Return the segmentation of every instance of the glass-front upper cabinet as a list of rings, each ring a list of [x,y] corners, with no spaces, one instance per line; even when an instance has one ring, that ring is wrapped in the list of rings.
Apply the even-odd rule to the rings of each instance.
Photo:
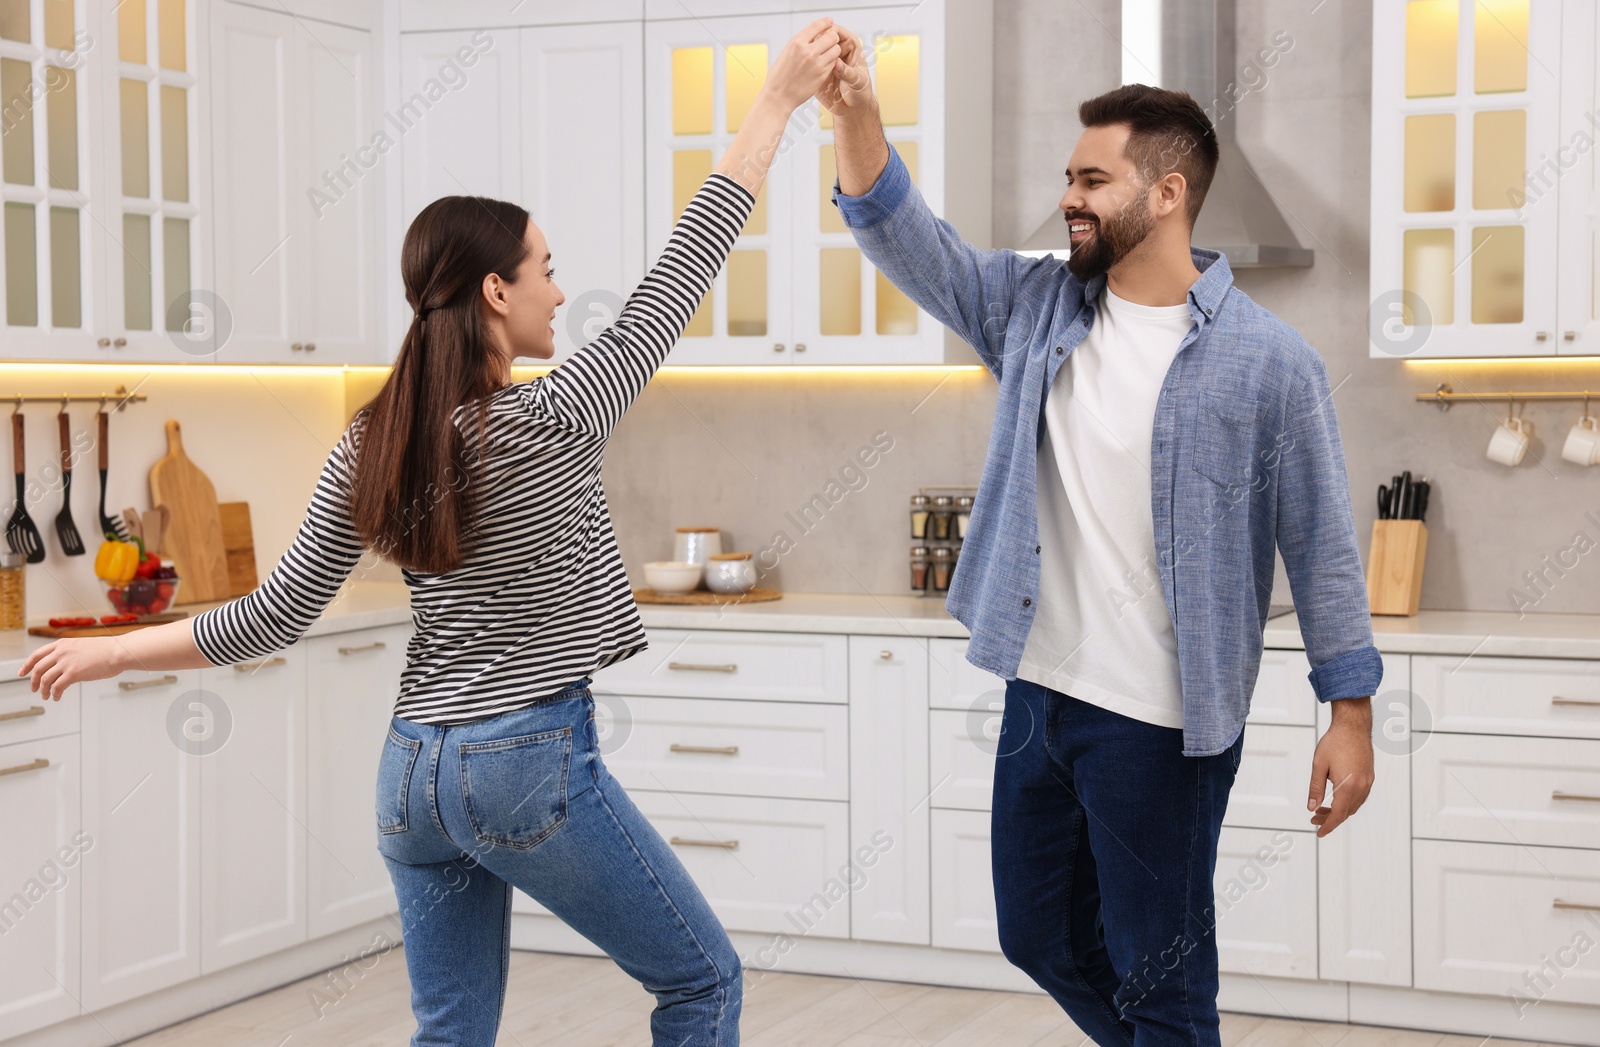
[[[1558,243],[1568,218],[1556,182],[1567,177],[1548,163],[1561,144],[1561,108],[1577,77],[1593,80],[1592,8],[1588,58],[1580,71],[1563,54],[1563,38],[1574,9],[1592,5],[1552,0],[1375,0],[1372,121],[1371,356],[1409,357],[1546,355],[1568,350],[1558,319]],[[1592,172],[1584,195],[1593,210]]]
[[[1600,20],[1594,0],[1568,0],[1563,9],[1562,44],[1562,96],[1558,145],[1551,162],[1542,166],[1541,193],[1552,193],[1551,183],[1559,179],[1559,272],[1558,301],[1560,341],[1556,349],[1563,354],[1600,355],[1600,161],[1600,69]]]
[[[792,116],[763,190],[725,266],[667,361],[674,364],[806,364],[977,363],[977,356],[899,291],[862,256],[831,198],[835,175],[832,117],[812,99]],[[923,4],[839,10],[834,16],[865,40],[886,133],[936,214],[949,218],[969,243],[990,246],[990,45],[993,12],[986,0],[927,0]],[[757,15],[649,20],[646,25],[646,216],[650,259],[657,257],[680,213],[730,143],[784,43],[819,13],[777,12]],[[945,63],[945,40],[957,36],[966,42],[960,66]]]
[[[5,100],[0,126],[4,208],[4,357],[37,359],[189,362],[210,359],[213,316],[192,294],[203,261],[194,137],[197,115],[193,0],[0,0],[0,94]]]

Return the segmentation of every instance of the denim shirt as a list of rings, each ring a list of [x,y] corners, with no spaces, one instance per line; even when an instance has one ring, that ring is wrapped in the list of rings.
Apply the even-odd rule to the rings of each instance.
[[[1229,266],[1215,251],[1191,250],[1200,275],[1186,295],[1193,323],[1162,383],[1156,406],[1151,449],[1152,514],[1161,588],[1176,636],[1184,714],[1184,755],[1212,755],[1228,749],[1244,725],[1258,671],[1278,549],[1285,563],[1318,701],[1371,696],[1381,680],[1335,411],[1323,360],[1293,329],[1233,286]],[[1104,275],[1084,284],[1059,260],[975,248],[929,209],[893,148],[886,168],[869,192],[854,198],[834,187],[833,200],[865,256],[918,305],[973,346],[1001,386],[983,471],[946,607],[972,633],[966,657],[972,664],[1009,680],[1015,678],[1039,596],[1039,541],[1036,497],[1037,457],[1045,399],[1060,366],[1093,325]]]

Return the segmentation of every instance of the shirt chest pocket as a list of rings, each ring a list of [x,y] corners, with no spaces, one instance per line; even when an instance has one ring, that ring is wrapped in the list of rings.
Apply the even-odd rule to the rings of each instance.
[[[1256,483],[1259,472],[1266,464],[1258,462],[1257,451],[1262,425],[1267,412],[1267,405],[1254,399],[1215,392],[1203,393],[1195,418],[1190,455],[1193,469],[1217,484],[1226,487]]]

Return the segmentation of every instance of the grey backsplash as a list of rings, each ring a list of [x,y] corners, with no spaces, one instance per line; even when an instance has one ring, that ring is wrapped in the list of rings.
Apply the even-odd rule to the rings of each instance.
[[[1600,612],[1600,467],[1577,467],[1560,459],[1560,440],[1579,412],[1575,403],[1531,406],[1537,458],[1514,470],[1489,463],[1483,453],[1496,419],[1496,405],[1458,405],[1445,414],[1412,398],[1446,380],[1457,389],[1597,387],[1600,376],[1596,363],[1420,364],[1367,357],[1371,12],[1361,5],[1238,1],[1240,61],[1286,29],[1295,44],[1233,111],[1247,155],[1317,260],[1311,269],[1236,273],[1238,286],[1295,326],[1326,359],[1343,431],[1361,549],[1366,552],[1378,485],[1403,467],[1434,479],[1422,606],[1427,609],[1513,610],[1512,589],[1536,612]],[[986,372],[734,376],[675,372],[658,376],[625,417],[609,449],[603,477],[632,583],[643,586],[642,563],[670,557],[673,528],[698,525],[722,527],[731,549],[760,552],[782,531],[794,541],[768,583],[792,591],[903,593],[908,579],[906,501],[920,483],[977,483],[987,446],[997,389]],[[1000,245],[1027,235],[1056,203],[1064,187],[1061,173],[1077,134],[1076,103],[1119,83],[1119,4],[1111,0],[1009,0],[996,4],[995,233]],[[880,431],[892,435],[894,446],[849,489],[839,472]],[[832,481],[845,493],[805,533],[791,517]],[[1291,597],[1280,568],[1275,602]]]

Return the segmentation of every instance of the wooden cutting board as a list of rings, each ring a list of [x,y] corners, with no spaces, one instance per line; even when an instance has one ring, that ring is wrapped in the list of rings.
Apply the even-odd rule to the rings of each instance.
[[[29,635],[52,638],[67,638],[117,635],[145,627],[184,619],[189,616],[187,612],[175,612],[169,611],[143,616],[139,621],[115,625],[73,626],[54,627],[50,626],[30,626],[27,630]]]
[[[258,583],[250,510],[247,502],[231,502],[218,504],[229,585],[229,597],[245,596],[255,589]]]
[[[182,581],[177,594],[181,604],[229,599],[229,583],[220,516],[214,486],[206,475],[185,453],[179,423],[169,418],[165,423],[170,451],[150,468],[151,504],[168,507],[170,516],[163,542],[167,556],[172,559]]]

